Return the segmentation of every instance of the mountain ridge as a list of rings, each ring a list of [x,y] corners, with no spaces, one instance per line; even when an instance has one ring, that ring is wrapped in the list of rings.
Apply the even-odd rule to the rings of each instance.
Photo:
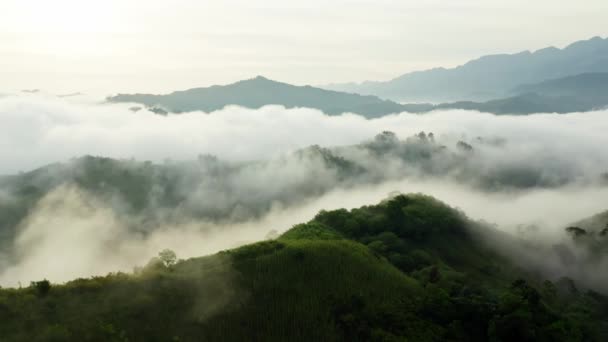
[[[144,94],[119,94],[106,98],[110,102],[132,102],[142,104],[163,114],[170,112],[177,113],[196,111],[210,112],[220,110],[229,105],[238,105],[250,108],[257,109],[267,105],[282,105],[288,108],[295,108],[304,107],[318,109],[329,115],[337,115],[349,112],[360,114],[370,118],[406,111],[418,111],[421,106],[417,105],[402,105],[389,100],[384,100],[372,95],[361,95],[321,89],[310,86],[297,86],[269,79],[262,76],[240,81],[226,85],[216,85],[209,87],[193,88],[162,95]]]
[[[407,73],[385,82],[368,81],[360,83],[349,83],[328,85],[322,88],[365,94],[371,94],[384,98],[399,101],[412,101],[449,102],[465,100],[484,101],[504,97],[510,89],[522,84],[537,83],[550,79],[563,77],[590,72],[608,72],[608,39],[597,36],[590,39],[574,42],[563,48],[549,47],[533,51],[524,51],[512,54],[497,54],[482,56],[453,68],[435,68]],[[455,88],[450,88],[454,84],[460,84]]]
[[[108,98],[108,102],[134,102],[144,105],[152,112],[159,114],[179,113],[194,111],[214,112],[230,105],[238,105],[255,109],[268,105],[282,105],[288,108],[297,108],[304,107],[320,110],[329,115],[339,115],[345,113],[355,113],[370,119],[403,112],[418,113],[425,113],[437,110],[448,110],[452,109],[473,110],[501,115],[524,115],[536,113],[558,113],[583,112],[600,109],[608,106],[608,72],[605,73],[586,73],[548,80],[538,83],[524,84],[510,89],[508,96],[483,102],[467,101],[448,102],[439,104],[419,103],[402,104],[369,95],[360,95],[322,89],[309,86],[296,86],[259,76],[227,85],[195,88],[182,91],[177,91],[163,95],[141,94],[119,94]]]

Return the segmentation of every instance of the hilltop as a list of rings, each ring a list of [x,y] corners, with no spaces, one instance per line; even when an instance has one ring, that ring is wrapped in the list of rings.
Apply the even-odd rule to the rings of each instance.
[[[608,300],[601,293],[585,290],[569,278],[549,280],[514,263],[478,238],[481,231],[490,236],[500,233],[470,220],[463,214],[432,198],[420,195],[400,195],[379,204],[352,210],[322,211],[310,222],[296,226],[278,238],[201,258],[178,260],[170,253],[164,253],[134,274],[111,274],[105,277],[75,280],[63,285],[35,282],[28,288],[0,290],[0,332],[6,341],[98,341],[193,341],[198,340],[249,341],[314,340],[337,341],[458,341],[545,341],[568,340],[604,341],[608,336],[608,326],[603,319],[608,312]]]

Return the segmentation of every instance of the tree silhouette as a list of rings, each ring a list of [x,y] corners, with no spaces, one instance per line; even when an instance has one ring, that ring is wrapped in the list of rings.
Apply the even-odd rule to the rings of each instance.
[[[162,263],[167,267],[171,267],[175,265],[177,261],[177,257],[175,252],[169,249],[165,249],[159,253],[159,258]]]

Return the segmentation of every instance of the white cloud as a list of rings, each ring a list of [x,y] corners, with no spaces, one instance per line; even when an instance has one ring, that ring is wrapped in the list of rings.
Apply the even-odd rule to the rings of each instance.
[[[394,131],[402,139],[424,130],[454,140],[465,137],[473,139],[479,136],[486,138],[500,137],[508,140],[511,153],[494,155],[495,163],[505,162],[509,158],[532,161],[551,158],[563,163],[579,167],[608,168],[608,156],[603,148],[608,145],[608,113],[603,111],[562,115],[543,114],[528,116],[497,116],[475,112],[459,111],[436,112],[425,115],[403,113],[372,120],[351,114],[329,117],[314,109],[287,109],[277,106],[270,106],[257,110],[231,107],[209,114],[196,112],[179,115],[160,116],[144,111],[133,113],[128,110],[129,105],[100,105],[50,97],[28,95],[0,98],[0,174],[28,170],[47,164],[89,154],[117,158],[135,158],[139,160],[194,159],[199,154],[210,153],[229,160],[251,160],[271,157],[311,145],[331,146],[355,144],[367,139],[384,130]]]
[[[131,113],[128,105],[106,105],[35,95],[0,98],[0,173],[11,173],[86,154],[143,160],[192,159],[200,153],[210,153],[233,160],[263,159],[313,144],[324,146],[356,144],[384,130],[392,130],[402,139],[420,131],[433,132],[443,141],[454,142],[464,137],[468,139],[501,137],[508,141],[503,148],[481,148],[478,168],[495,168],[527,164],[542,165],[549,170],[559,169],[580,170],[584,176],[607,171],[608,115],[606,111],[562,115],[502,116],[462,111],[437,112],[426,115],[402,113],[370,121],[352,114],[330,117],[311,109],[286,109],[275,106],[255,110],[233,107],[209,114],[198,112],[163,117],[144,111]],[[288,208],[277,206],[260,218],[237,223],[210,223],[194,219],[176,223],[164,223],[150,235],[144,237],[131,231],[124,217],[114,211],[119,203],[103,203],[75,188],[61,187],[47,195],[20,226],[15,245],[18,255],[15,263],[0,270],[0,283],[13,285],[43,278],[61,281],[119,270],[129,271],[134,266],[143,264],[163,248],[174,248],[181,257],[198,256],[262,239],[272,229],[283,230],[313,217],[320,209],[350,208],[377,202],[393,191],[427,193],[465,211],[470,217],[498,223],[506,230],[521,224],[536,224],[546,229],[549,238],[569,223],[606,209],[608,191],[606,187],[581,186],[577,182],[561,188],[487,193],[449,180],[406,178],[373,185],[358,185],[349,189],[334,189],[317,198],[310,198]],[[310,175],[306,167],[314,168],[316,164],[303,163],[276,170],[261,167],[243,170],[234,181],[234,192],[280,191],[292,181],[306,181]],[[192,198],[217,198],[208,193],[191,193]]]

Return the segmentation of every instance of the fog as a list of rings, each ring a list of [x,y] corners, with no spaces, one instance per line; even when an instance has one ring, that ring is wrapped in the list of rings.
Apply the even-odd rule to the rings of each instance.
[[[604,153],[603,147],[608,145],[608,111],[562,115],[542,114],[527,116],[503,116],[463,111],[441,111],[423,115],[403,113],[372,120],[352,114],[331,117],[312,109],[287,109],[277,106],[267,106],[256,111],[232,106],[208,115],[198,112],[164,117],[142,110],[136,113],[129,111],[130,105],[101,104],[33,94],[0,98],[0,125],[2,132],[0,136],[0,175],[28,170],[50,163],[88,154],[117,158],[135,158],[139,160],[194,159],[197,155],[208,153],[232,160],[250,160],[270,157],[310,145],[331,146],[356,144],[384,130],[394,131],[401,139],[423,131],[460,139],[464,137],[505,138],[511,142],[512,153],[499,158],[534,159],[538,157],[559,156],[569,164],[578,165],[608,166],[608,154]]]
[[[161,250],[167,248],[175,250],[180,258],[196,257],[266,239],[270,231],[282,232],[296,224],[312,219],[317,212],[323,209],[354,208],[369,204],[377,203],[396,191],[404,193],[425,193],[436,197],[468,214],[472,218],[491,222],[510,232],[516,232],[519,224],[534,224],[541,228],[540,234],[553,244],[563,238],[562,229],[569,223],[607,209],[608,188],[600,189],[537,190],[514,195],[498,194],[492,195],[455,184],[436,182],[412,182],[407,180],[345,190],[336,190],[298,206],[287,209],[275,209],[260,219],[240,223],[222,224],[198,221],[164,226],[145,236],[128,229],[129,223],[121,220],[107,205],[75,187],[66,186],[56,189],[39,202],[31,214],[23,223],[18,237],[15,241],[18,261],[13,265],[0,269],[0,284],[7,286],[27,284],[32,280],[45,278],[55,282],[62,282],[77,278],[119,271],[132,271],[134,267],[143,265]]]
[[[239,205],[249,211],[249,204],[265,203],[267,208],[258,215],[243,215],[240,219],[216,220],[186,213],[180,220],[159,220],[153,230],[143,232],[132,227],[151,212],[161,217],[173,209],[154,206],[134,215],[122,210],[126,205],[120,196],[104,197],[69,182],[54,187],[34,203],[29,213],[18,225],[11,255],[0,262],[0,285],[15,286],[44,278],[55,282],[118,271],[129,271],[144,264],[164,248],[174,249],[180,258],[200,256],[264,239],[273,230],[282,232],[294,225],[312,219],[320,209],[352,208],[379,202],[393,192],[429,194],[461,210],[474,220],[485,220],[508,232],[517,233],[520,225],[539,226],[538,238],[551,245],[564,239],[563,228],[570,223],[608,209],[608,188],[598,178],[608,170],[607,145],[608,112],[603,111],[562,115],[502,116],[462,111],[437,112],[425,115],[402,113],[370,121],[353,114],[331,117],[312,109],[287,109],[271,105],[258,110],[230,107],[218,112],[159,116],[143,110],[133,114],[127,105],[109,105],[37,95],[21,95],[0,99],[0,173],[9,174],[84,155],[156,161],[194,159],[200,154],[213,154],[233,163],[257,160],[270,161],[244,164],[229,176],[206,176],[205,186],[182,185],[179,193],[188,198],[187,206],[218,206],[218,210]],[[475,143],[473,155],[457,151],[449,157],[466,160],[465,168],[457,167],[458,175],[427,175],[423,169],[407,173],[412,163],[393,160],[390,154],[373,157],[364,149],[335,148],[330,151],[366,167],[365,177],[346,176],[351,181],[339,183],[340,176],[336,170],[312,157],[291,158],[291,152],[311,145],[332,146],[356,145],[387,129],[403,140],[421,131],[434,132],[438,151],[443,143],[451,150],[459,140]],[[566,182],[530,187],[498,187],[476,186],[468,178],[486,177],[494,184],[496,171],[513,167],[537,167],[546,179],[566,177]],[[293,197],[306,186],[320,189],[307,196]],[[10,194],[0,188],[0,202],[13,200]],[[434,162],[433,167],[446,163],[444,159]],[[185,214],[184,204],[175,211]]]

